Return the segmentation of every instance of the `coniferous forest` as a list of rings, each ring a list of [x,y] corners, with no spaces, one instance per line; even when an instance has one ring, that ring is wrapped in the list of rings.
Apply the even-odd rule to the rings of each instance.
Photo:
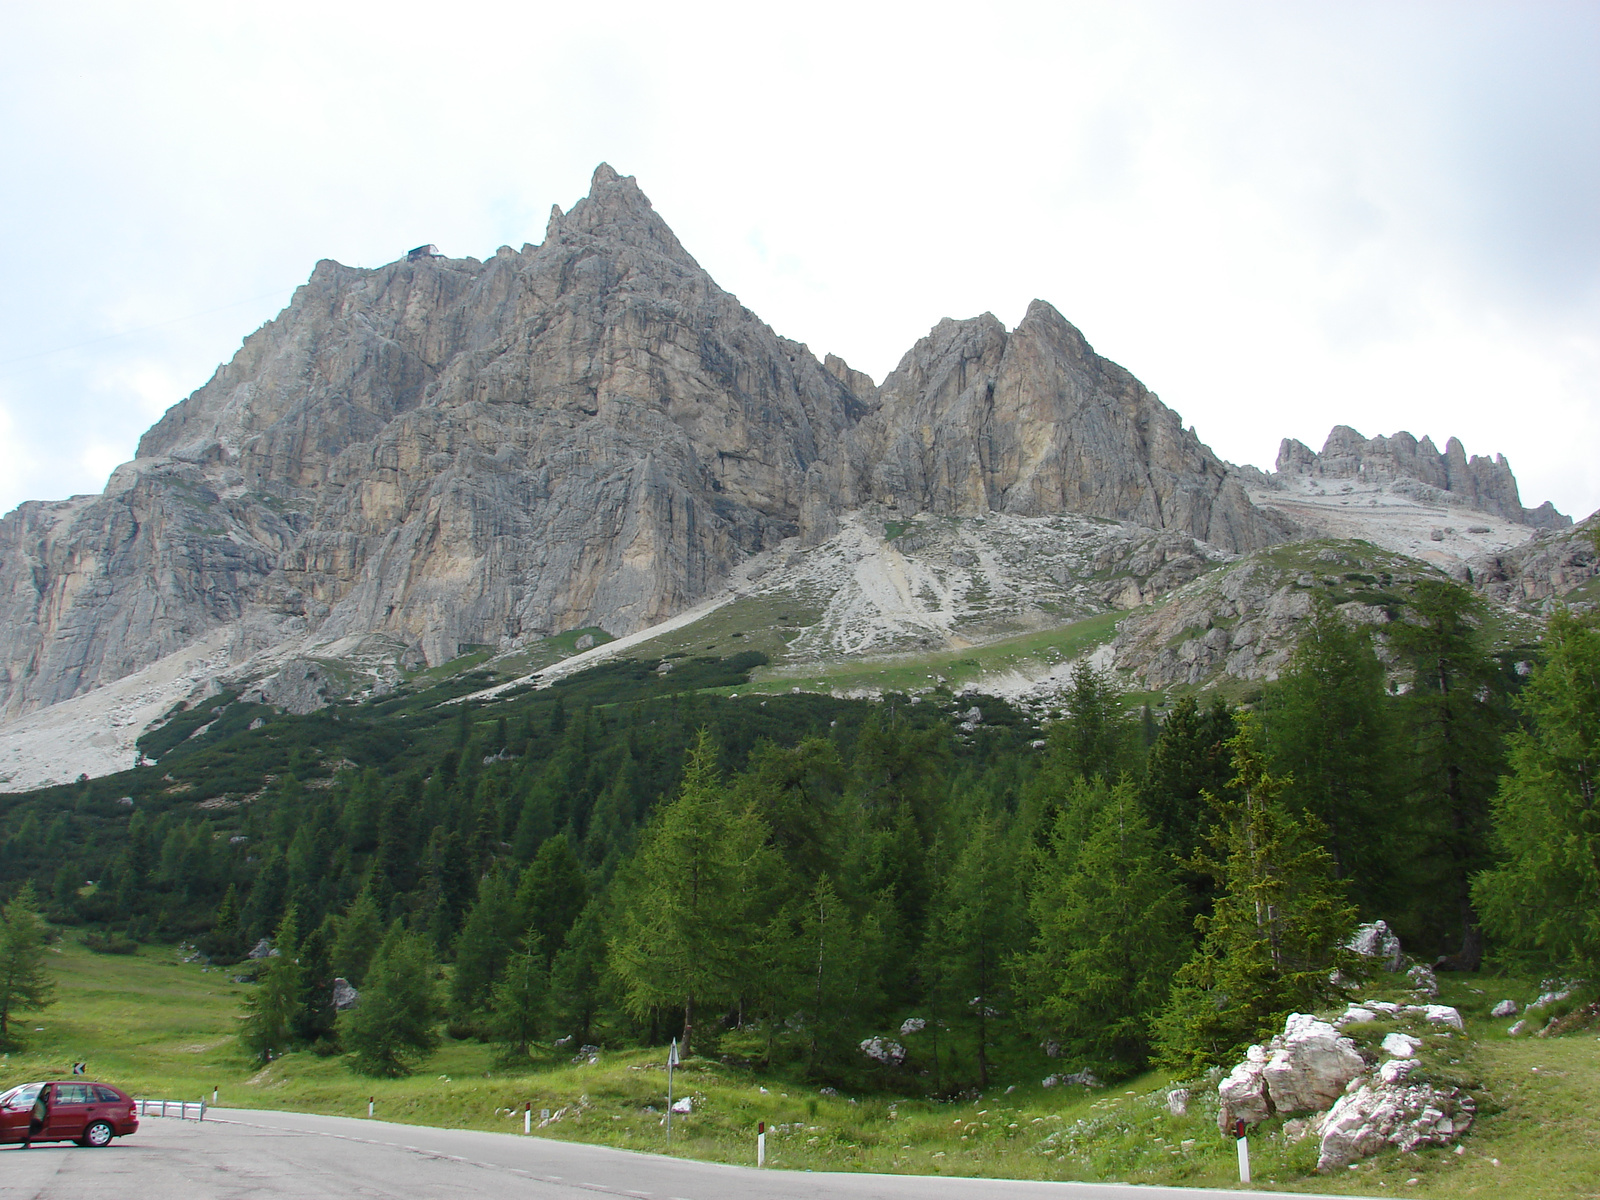
[[[109,952],[175,939],[253,976],[241,1040],[262,1061],[296,1048],[347,1054],[353,1070],[382,1075],[412,1071],[442,1037],[493,1042],[512,1066],[541,1046],[683,1043],[688,1053],[713,1054],[734,1029],[762,1064],[826,1082],[943,1094],[986,1085],[1001,1065],[1028,1062],[1115,1079],[1159,1062],[1184,1071],[1228,1062],[1292,1012],[1332,1002],[1336,975],[1362,969],[1342,945],[1358,922],[1385,919],[1415,956],[1456,972],[1502,967],[1593,975],[1600,958],[1600,622],[1558,613],[1540,646],[1493,649],[1474,593],[1447,582],[1427,582],[1383,637],[1317,605],[1284,674],[1247,696],[1122,696],[1111,680],[1081,665],[1058,709],[1042,714],[974,694],[847,700],[812,694],[736,695],[761,656],[608,663],[546,688],[466,701],[490,680],[482,672],[424,673],[384,696],[290,716],[222,693],[175,712],[141,741],[146,764],[118,775],[0,799],[0,894]],[[360,989],[360,1005],[336,1015],[335,978]],[[277,956],[246,957],[265,938]]]

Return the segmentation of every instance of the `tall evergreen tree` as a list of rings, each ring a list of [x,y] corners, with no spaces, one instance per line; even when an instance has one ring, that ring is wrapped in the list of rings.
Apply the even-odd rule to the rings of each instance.
[[[624,985],[628,1009],[640,1017],[657,1007],[682,1006],[684,1055],[693,1050],[696,1007],[737,1000],[745,952],[759,934],[763,898],[759,893],[767,835],[764,826],[750,809],[736,807],[719,779],[711,738],[702,728],[691,751],[677,798],[658,810],[647,829],[624,885],[624,907],[610,947],[612,963]]]
[[[1017,886],[1018,857],[992,817],[980,816],[966,823],[961,847],[937,897],[928,936],[930,956],[936,966],[936,1004],[958,1024],[970,1027],[975,1050],[978,1088],[988,1088],[990,1054],[998,1020],[1004,1016],[1009,1003],[1009,979],[1004,966],[1019,948],[1020,932]]]
[[[372,889],[368,887],[363,889],[352,903],[338,926],[338,932],[332,950],[333,967],[336,974],[358,988],[362,986],[374,954],[384,935],[384,928]]]
[[[848,1048],[853,1049],[859,1027],[878,1005],[875,965],[882,961],[883,949],[879,922],[871,912],[858,920],[836,891],[830,877],[824,875],[816,882],[806,900],[795,950],[796,1002],[804,1016],[807,1039],[807,1070],[813,1075],[824,1072]]]
[[[1396,731],[1385,685],[1385,671],[1373,648],[1370,627],[1352,625],[1320,594],[1302,628],[1287,670],[1266,694],[1264,723],[1277,768],[1290,779],[1284,797],[1291,805],[1315,815],[1326,829],[1336,877],[1349,880],[1353,894],[1372,910],[1385,909],[1396,885],[1396,814],[1392,799],[1396,769]]]
[[[11,1048],[16,1044],[11,1035],[11,1023],[18,1013],[39,1010],[53,1002],[54,984],[46,969],[46,929],[39,915],[36,893],[29,880],[22,885],[9,903],[0,912],[0,1047]]]
[[[1145,818],[1131,783],[1123,780],[1109,791],[1085,788],[1078,793],[1079,806],[1092,808],[1088,815],[1063,810],[1050,842],[1032,871],[1027,904],[1036,932],[1028,949],[1016,962],[1019,987],[1036,1021],[1055,1036],[1078,1062],[1098,1072],[1118,1074],[1141,1070],[1150,1056],[1150,1019],[1166,1003],[1172,977],[1192,948],[1184,928],[1185,906],[1174,865],[1159,835]]]
[[[456,962],[449,993],[449,1011],[453,1020],[464,1023],[474,1021],[489,1005],[493,987],[513,949],[518,922],[518,916],[510,883],[497,873],[486,879],[456,941]]]
[[[538,931],[530,928],[520,940],[494,987],[492,997],[492,1024],[495,1035],[502,1045],[504,1059],[521,1064],[527,1060],[529,1048],[545,1029],[549,999],[549,968]]]
[[[1227,743],[1237,732],[1234,716],[1219,697],[1202,710],[1192,695],[1179,698],[1161,726],[1138,786],[1143,809],[1174,851],[1186,857],[1201,847],[1213,812],[1203,795],[1223,796],[1234,773]]]
[[[331,952],[333,933],[331,918],[326,920],[302,940],[296,956],[300,972],[301,995],[299,1008],[291,1022],[291,1028],[296,1040],[305,1045],[332,1041],[335,1033],[337,1013],[334,1001],[334,975]]]
[[[1471,877],[1489,865],[1489,800],[1495,789],[1502,758],[1502,738],[1509,722],[1504,690],[1496,661],[1486,651],[1482,626],[1484,603],[1468,589],[1449,581],[1425,580],[1415,587],[1412,619],[1390,625],[1390,639],[1413,670],[1413,681],[1402,712],[1414,771],[1411,799],[1415,819],[1428,838],[1433,878],[1419,880],[1415,890],[1423,896],[1442,893],[1451,900],[1431,914],[1437,936],[1454,934],[1460,948],[1440,965],[1459,970],[1477,970],[1482,958],[1482,937],[1471,897]]]
[[[1213,912],[1195,920],[1203,938],[1198,951],[1177,973],[1172,996],[1157,1022],[1156,1037],[1161,1060],[1184,1071],[1232,1061],[1246,1044],[1263,1039],[1290,1011],[1313,1011],[1333,998],[1335,972],[1352,967],[1349,953],[1342,948],[1356,917],[1333,873],[1331,857],[1322,844],[1323,832],[1313,816],[1295,817],[1282,802],[1285,781],[1270,775],[1254,720],[1242,719],[1230,746],[1236,771],[1229,799],[1211,798],[1218,818],[1210,849],[1193,864],[1214,877],[1218,888]]]
[[[436,967],[424,938],[407,932],[397,921],[385,936],[372,961],[359,1004],[347,1015],[343,1041],[353,1051],[352,1064],[360,1073],[393,1078],[407,1074],[440,1043],[435,1025],[439,1014],[434,979]]]
[[[295,1027],[305,1003],[303,975],[297,956],[299,940],[296,909],[291,905],[275,933],[274,944],[275,955],[266,960],[254,989],[247,994],[243,1002],[244,1016],[240,1031],[240,1043],[256,1061],[266,1062],[291,1050],[297,1041]]]
[[[1509,735],[1509,772],[1502,777],[1494,803],[1494,837],[1504,861],[1476,877],[1472,893],[1487,929],[1509,947],[1547,966],[1590,974],[1600,970],[1600,622],[1559,611],[1552,619],[1545,642],[1546,654],[1517,703],[1529,727]]]
[[[588,899],[588,882],[566,834],[560,833],[547,840],[523,873],[516,890],[513,908],[517,928],[537,931],[548,964],[565,944],[568,932],[581,914]]]

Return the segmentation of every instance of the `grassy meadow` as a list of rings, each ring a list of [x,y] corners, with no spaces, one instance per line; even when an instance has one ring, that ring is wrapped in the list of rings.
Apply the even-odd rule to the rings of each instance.
[[[664,1055],[658,1050],[603,1051],[574,1063],[570,1047],[525,1070],[499,1069],[492,1046],[449,1040],[409,1079],[373,1080],[351,1074],[343,1060],[296,1052],[260,1069],[241,1054],[233,1035],[246,985],[233,983],[231,970],[181,962],[174,948],[146,946],[136,955],[93,955],[69,932],[51,947],[58,985],[56,1004],[19,1022],[24,1048],[0,1060],[0,1086],[67,1073],[73,1060],[87,1060],[90,1075],[151,1098],[208,1100],[216,1087],[222,1106],[364,1116],[369,1095],[382,1120],[521,1133],[523,1104],[553,1113],[542,1136],[666,1152]],[[753,1164],[757,1121],[768,1123],[768,1162],[771,1167],[1217,1186],[1236,1185],[1234,1146],[1216,1130],[1214,1091],[1198,1085],[1186,1116],[1172,1116],[1165,1099],[1174,1081],[1156,1072],[1096,1092],[1079,1087],[1043,1088],[1037,1078],[1002,1080],[986,1094],[953,1101],[823,1094],[791,1076],[759,1075],[739,1062],[758,1051],[758,1039],[735,1033],[722,1038],[719,1060],[692,1058],[675,1075],[675,1094],[694,1098],[693,1114],[675,1116],[671,1153],[718,1161]],[[1600,1196],[1600,1040],[1592,1032],[1551,1039],[1511,1038],[1487,1010],[1502,997],[1527,1002],[1537,990],[1531,984],[1488,978],[1445,981],[1441,1002],[1456,1004],[1467,1020],[1470,1042],[1431,1037],[1425,1054],[1434,1073],[1457,1079],[1479,1097],[1479,1121],[1459,1152],[1387,1153],[1327,1177],[1314,1173],[1315,1141],[1285,1142],[1278,1121],[1265,1124],[1251,1140],[1256,1187],[1352,1195],[1472,1196],[1537,1199]]]

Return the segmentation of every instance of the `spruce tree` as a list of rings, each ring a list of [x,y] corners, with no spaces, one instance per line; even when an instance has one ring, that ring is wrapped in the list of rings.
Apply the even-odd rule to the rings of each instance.
[[[1143,808],[1175,853],[1187,857],[1200,848],[1211,819],[1211,808],[1202,795],[1222,796],[1233,773],[1227,742],[1237,733],[1234,717],[1219,697],[1203,710],[1191,695],[1178,698],[1159,731],[1138,786]]]
[[[565,1032],[575,1037],[580,1044],[589,1044],[592,1026],[600,1009],[607,962],[606,896],[592,898],[567,934],[566,944],[556,955],[551,968],[551,1016]]]
[[[330,918],[304,938],[296,955],[301,977],[301,1000],[299,1008],[291,1022],[292,1032],[299,1043],[306,1045],[332,1041],[336,1026],[337,1011],[334,1002],[334,976],[331,953],[332,926]]]
[[[1192,864],[1213,877],[1217,886],[1214,911],[1195,920],[1203,939],[1195,955],[1177,972],[1172,997],[1155,1024],[1160,1060],[1182,1071],[1232,1062],[1246,1045],[1265,1038],[1290,1011],[1311,1011],[1334,998],[1338,971],[1353,969],[1350,953],[1342,948],[1356,919],[1321,841],[1324,833],[1313,816],[1295,817],[1282,802],[1285,780],[1270,775],[1254,720],[1244,717],[1230,745],[1235,771],[1228,799],[1210,798],[1218,820],[1207,851]]]
[[[620,925],[610,945],[611,960],[623,984],[628,1009],[639,1017],[658,1007],[680,1007],[684,1017],[683,1054],[692,1052],[697,1007],[736,1000],[744,967],[743,956],[760,931],[766,831],[756,814],[734,803],[719,779],[710,733],[702,728],[691,751],[677,797],[657,811],[646,830],[638,853],[627,869]]]
[[[266,1062],[291,1050],[297,1042],[295,1027],[305,1003],[303,975],[297,959],[298,946],[297,911],[291,904],[275,934],[274,945],[275,954],[266,960],[254,988],[243,1000],[244,1017],[239,1034],[242,1046],[257,1061]]]
[[[956,1024],[969,1028],[974,1045],[979,1090],[988,1088],[990,1053],[997,1026],[1009,1005],[1007,963],[1019,947],[1020,931],[1017,882],[1018,858],[992,817],[980,816],[965,823],[962,845],[937,897],[928,935],[928,957],[934,966],[936,1002]]]
[[[363,984],[374,954],[384,935],[384,928],[372,889],[368,887],[363,889],[350,906],[346,914],[338,925],[338,932],[332,950],[333,967],[336,975],[345,978],[352,986],[360,988]]]
[[[424,938],[407,932],[397,921],[385,936],[371,964],[359,1004],[347,1016],[342,1042],[352,1051],[351,1065],[362,1074],[384,1077],[408,1075],[440,1042],[435,1026],[438,1015],[434,978],[436,967]]]
[[[1396,887],[1397,822],[1392,797],[1397,769],[1396,732],[1385,685],[1385,671],[1373,648],[1370,627],[1353,626],[1320,594],[1302,630],[1286,672],[1267,692],[1264,705],[1266,732],[1277,768],[1291,779],[1284,796],[1292,806],[1315,815],[1326,829],[1336,877],[1350,881],[1352,893],[1372,909],[1385,909]]]
[[[11,1033],[11,1023],[18,1013],[39,1010],[53,1002],[54,985],[46,969],[46,928],[39,915],[36,894],[31,881],[26,881],[0,913],[0,1046],[9,1050],[16,1045]]]
[[[1414,772],[1411,784],[1412,821],[1424,834],[1423,864],[1431,873],[1414,881],[1414,894],[1447,898],[1425,915],[1434,936],[1455,937],[1460,948],[1440,964],[1450,969],[1477,970],[1482,958],[1482,938],[1470,891],[1472,876],[1489,865],[1489,810],[1502,760],[1502,738],[1510,720],[1498,664],[1487,652],[1483,630],[1484,604],[1473,592],[1448,580],[1424,580],[1414,590],[1412,618],[1389,626],[1390,639],[1414,672],[1401,712]]]
[[[1102,1074],[1127,1074],[1143,1068],[1150,1054],[1150,1019],[1167,1001],[1172,976],[1192,949],[1185,928],[1184,897],[1161,837],[1146,819],[1130,782],[1122,781],[1107,793],[1085,788],[1079,795],[1080,806],[1092,807],[1088,815],[1063,810],[1047,849],[1040,854],[1031,875],[1027,906],[1036,931],[1027,951],[1016,960],[1019,987],[1036,1022],[1059,1040],[1074,1060]]]
[[[516,927],[524,930],[533,929],[538,933],[547,961],[551,961],[565,944],[567,934],[582,912],[588,898],[588,882],[564,832],[547,839],[524,872],[517,886],[513,905]]]
[[[473,1022],[489,1004],[493,986],[511,953],[516,936],[517,916],[511,885],[497,873],[485,880],[455,944],[456,961],[449,994],[449,1009],[452,1020],[462,1023]]]
[[[856,1033],[877,1006],[876,967],[884,958],[879,922],[872,913],[858,920],[836,891],[831,878],[824,874],[812,888],[804,906],[796,949],[796,1003],[804,1016],[807,1039],[807,1070],[811,1075],[822,1074],[855,1048]]]
[[[1517,703],[1529,728],[1513,732],[1508,739],[1508,770],[1493,801],[1494,838],[1504,861],[1476,877],[1472,894],[1487,929],[1510,948],[1539,965],[1592,975],[1600,969],[1600,622],[1561,611],[1552,618],[1545,642],[1545,654]]]
[[[546,1028],[549,1000],[549,968],[538,931],[530,928],[519,941],[493,989],[491,1005],[493,1034],[501,1044],[503,1059],[513,1063],[525,1063],[531,1046]]]

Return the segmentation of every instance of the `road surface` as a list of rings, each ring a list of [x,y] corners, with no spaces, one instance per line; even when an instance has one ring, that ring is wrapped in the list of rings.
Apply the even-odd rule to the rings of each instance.
[[[1217,1200],[1269,1193],[1117,1185],[765,1170],[694,1161],[514,1134],[438,1129],[351,1118],[246,1110],[210,1109],[205,1123],[146,1116],[138,1133],[100,1150],[66,1144],[0,1149],[0,1200],[316,1200],[353,1197],[393,1200],[462,1200],[491,1196],[498,1200],[594,1200],[608,1196],[636,1200],[1111,1200]]]

